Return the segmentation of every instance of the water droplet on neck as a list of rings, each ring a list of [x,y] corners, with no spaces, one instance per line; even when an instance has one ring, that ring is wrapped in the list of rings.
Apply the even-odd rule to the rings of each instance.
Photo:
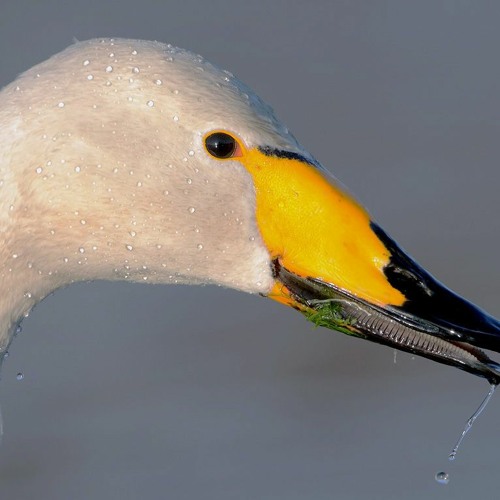
[[[441,484],[445,485],[449,483],[449,474],[445,472],[441,471],[442,472],[437,472],[435,475],[435,480],[440,484]]]

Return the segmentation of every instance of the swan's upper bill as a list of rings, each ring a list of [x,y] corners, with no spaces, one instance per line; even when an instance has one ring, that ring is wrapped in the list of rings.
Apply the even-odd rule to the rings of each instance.
[[[228,72],[220,70],[193,53],[155,42],[103,39],[76,44],[20,76],[0,92],[0,272],[3,291],[0,297],[0,349],[5,350],[20,319],[40,300],[55,289],[79,280],[105,279],[165,283],[214,283],[268,296],[321,319],[333,328],[463,368],[497,383],[500,379],[493,362],[470,344],[500,350],[498,322],[443,287],[402,252],[362,208],[322,168],[275,117],[270,107]]]

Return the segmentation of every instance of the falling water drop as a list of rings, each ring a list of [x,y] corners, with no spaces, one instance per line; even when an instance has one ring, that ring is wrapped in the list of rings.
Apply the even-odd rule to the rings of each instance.
[[[435,480],[440,484],[441,484],[445,485],[449,483],[449,474],[445,472],[441,471],[442,472],[437,472],[435,475]]]
[[[490,388],[488,393],[477,409],[467,422],[456,444],[449,455],[449,460],[451,461],[455,460],[458,450],[465,436],[470,430],[475,421],[483,411],[487,405],[494,393],[496,385],[492,384]]]

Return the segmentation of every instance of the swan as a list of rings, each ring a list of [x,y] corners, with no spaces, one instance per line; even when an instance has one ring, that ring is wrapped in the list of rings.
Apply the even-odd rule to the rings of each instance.
[[[499,384],[500,369],[480,348],[500,351],[500,325],[497,320],[444,287],[416,263],[374,222],[366,210],[307,152],[275,116],[271,108],[238,79],[191,52],[157,42],[105,38],[79,42],[22,74],[0,92],[0,355],[5,353],[22,318],[47,295],[74,282],[100,279],[167,284],[214,284],[264,296],[296,309],[318,324],[454,366]]]

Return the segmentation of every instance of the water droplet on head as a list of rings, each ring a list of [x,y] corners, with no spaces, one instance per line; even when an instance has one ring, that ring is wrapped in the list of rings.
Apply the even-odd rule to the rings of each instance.
[[[140,73],[140,69],[137,67],[135,67],[132,69],[133,73],[137,74]]]
[[[109,73],[113,71],[113,67],[110,65],[108,65],[105,69],[106,72]]]
[[[63,108],[65,105],[65,103],[61,101],[61,102],[58,103],[58,107],[61,108]]]
[[[24,374],[21,372],[19,372],[18,374],[17,372],[16,378],[19,382],[20,381],[24,379]]]
[[[192,150],[191,149],[188,153],[189,156],[194,156],[195,152]]]
[[[175,122],[179,121],[179,118],[176,114],[175,116],[174,114],[173,119]]]
[[[192,179],[191,178],[187,178],[186,180],[187,184],[192,184]]]
[[[41,167],[37,167],[35,171],[36,171],[37,174],[41,174],[43,172],[43,168]]]
[[[88,80],[93,80],[93,78],[94,78],[92,74],[89,74],[87,77]]]
[[[133,50],[131,54],[133,55],[137,55],[138,54],[137,50]]]
[[[203,249],[203,245],[201,243],[197,245],[197,248],[198,250],[202,250]]]
[[[133,246],[131,245],[126,245],[126,249],[129,251],[132,251],[133,250]]]
[[[88,59],[83,61],[83,66],[87,66],[91,63],[90,62]]]
[[[445,485],[449,483],[449,474],[441,471],[442,472],[437,472],[435,475],[435,479],[439,484],[443,484]]]
[[[85,251],[86,250],[82,247],[80,247],[79,250],[80,253],[84,253]]]
[[[76,173],[79,173],[81,171],[81,167],[80,166],[76,166],[74,170],[75,170]]]
[[[148,101],[147,102],[147,106],[149,107],[153,107],[154,105],[154,101],[150,100]]]
[[[189,207],[188,210],[189,214],[190,212],[191,214],[195,212],[195,208],[193,207]]]
[[[158,79],[155,81],[156,85],[162,85],[162,80]]]

